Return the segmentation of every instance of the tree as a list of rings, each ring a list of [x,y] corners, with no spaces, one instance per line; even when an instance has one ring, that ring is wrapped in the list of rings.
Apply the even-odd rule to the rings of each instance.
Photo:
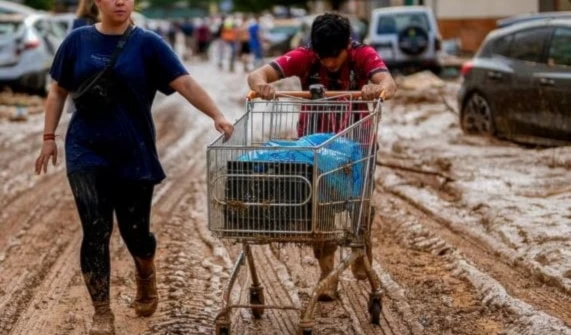
[[[24,4],[30,7],[41,10],[48,10],[52,9],[54,4],[54,0],[24,0]]]

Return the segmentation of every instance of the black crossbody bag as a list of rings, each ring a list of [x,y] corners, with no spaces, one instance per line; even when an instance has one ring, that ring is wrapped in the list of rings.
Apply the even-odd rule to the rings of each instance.
[[[114,76],[112,69],[116,62],[132,32],[133,28],[130,24],[122,36],[114,50],[109,63],[99,72],[85,80],[78,88],[76,92],[72,93],[72,99],[76,107],[77,111],[84,113],[96,113],[109,110],[117,101],[116,97],[118,84]]]

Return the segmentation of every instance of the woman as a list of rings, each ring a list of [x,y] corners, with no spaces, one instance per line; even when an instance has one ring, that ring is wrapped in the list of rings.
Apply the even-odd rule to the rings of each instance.
[[[82,26],[95,24],[98,20],[99,13],[98,8],[94,1],[95,0],[80,0],[76,12],[76,18],[73,22],[72,29],[78,28]]]
[[[81,270],[95,309],[90,335],[114,334],[114,317],[110,307],[109,285],[110,279],[109,240],[111,235],[113,211],[116,215],[121,235],[134,259],[136,270],[137,294],[133,305],[138,316],[150,316],[156,311],[158,301],[154,260],[156,241],[149,228],[151,202],[154,186],[165,178],[156,150],[154,127],[151,114],[151,105],[157,89],[167,94],[177,91],[199,110],[213,119],[215,128],[228,138],[233,133],[233,127],[220,112],[206,92],[190,76],[170,47],[155,33],[134,26],[123,49],[112,68],[114,82],[121,87],[113,92],[115,98],[113,107],[105,109],[78,109],[71,118],[65,141],[67,175],[77,206],[84,234],[80,252]],[[51,85],[45,108],[44,144],[35,165],[36,173],[46,172],[49,160],[55,165],[57,158],[57,147],[54,139],[65,99],[69,92],[76,92],[82,82],[104,68],[129,25],[135,0],[94,0],[100,12],[100,23],[73,30],[59,48],[50,73],[54,81]]]

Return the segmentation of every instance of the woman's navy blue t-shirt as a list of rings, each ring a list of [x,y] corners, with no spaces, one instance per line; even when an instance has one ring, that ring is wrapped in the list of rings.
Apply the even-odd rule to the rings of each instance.
[[[159,161],[155,143],[155,129],[151,113],[151,106],[158,89],[165,94],[173,93],[170,82],[182,75],[189,74],[171,48],[157,34],[136,26],[113,68],[114,75],[122,85],[119,94],[119,100],[113,110],[103,110],[99,113],[84,113],[80,110],[73,113],[68,129],[65,142],[67,173],[71,173],[96,167],[105,167],[124,180],[158,183],[166,177]],[[87,26],[73,30],[61,45],[55,57],[50,73],[54,80],[62,87],[71,92],[75,92],[82,82],[105,67],[108,62],[121,36],[101,34],[94,26]]]

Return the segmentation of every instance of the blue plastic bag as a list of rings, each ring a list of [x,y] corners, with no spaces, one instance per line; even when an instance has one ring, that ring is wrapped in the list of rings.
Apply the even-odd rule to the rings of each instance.
[[[360,197],[363,186],[363,162],[355,163],[363,158],[363,153],[360,144],[341,137],[336,138],[322,148],[315,150],[294,149],[304,147],[316,148],[337,135],[330,133],[317,133],[302,137],[296,141],[278,140],[266,142],[263,146],[272,147],[279,147],[281,150],[257,150],[249,152],[239,157],[238,161],[298,163],[305,163],[312,166],[317,162],[317,169],[320,174],[331,172],[323,177],[319,192],[321,201],[342,201]],[[284,149],[291,147],[291,150]],[[338,171],[330,172],[337,169]]]

